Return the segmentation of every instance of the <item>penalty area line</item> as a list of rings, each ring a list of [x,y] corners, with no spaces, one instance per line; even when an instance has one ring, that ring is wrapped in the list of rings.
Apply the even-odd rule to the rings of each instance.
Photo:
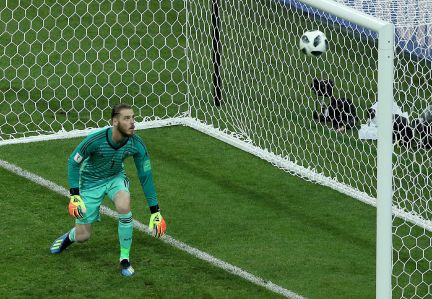
[[[265,288],[273,292],[292,299],[306,299],[306,298],[260,277],[254,275],[238,267],[228,263],[209,254],[175,239],[168,235],[164,235],[160,240],[195,257],[207,262],[230,273],[240,277],[254,284]],[[0,167],[1,167],[15,174],[25,178],[52,191],[64,196],[69,196],[69,193],[67,189],[59,185],[33,173],[27,171],[16,165],[0,159]],[[152,235],[152,233],[147,226],[136,220],[133,220],[134,227],[139,230],[148,234],[148,235]],[[101,207],[101,213],[113,218],[117,218],[117,212],[103,205]]]

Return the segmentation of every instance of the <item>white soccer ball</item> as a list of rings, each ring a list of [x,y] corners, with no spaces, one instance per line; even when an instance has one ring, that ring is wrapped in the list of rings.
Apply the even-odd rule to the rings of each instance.
[[[315,57],[319,56],[325,52],[328,48],[328,41],[324,33],[318,30],[313,30],[315,31],[308,31],[303,34],[300,40],[300,50],[305,54],[309,56],[313,56]]]

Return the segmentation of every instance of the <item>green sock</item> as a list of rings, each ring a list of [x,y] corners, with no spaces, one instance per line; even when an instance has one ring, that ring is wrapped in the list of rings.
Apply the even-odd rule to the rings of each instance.
[[[132,242],[133,228],[132,217],[132,213],[130,212],[126,214],[118,214],[119,223],[118,224],[118,231],[120,247],[120,260],[125,259],[129,259],[129,255]]]
[[[68,236],[70,240],[70,241],[74,242],[76,241],[75,236],[75,231],[76,231],[75,227],[73,228],[69,231],[69,235]]]

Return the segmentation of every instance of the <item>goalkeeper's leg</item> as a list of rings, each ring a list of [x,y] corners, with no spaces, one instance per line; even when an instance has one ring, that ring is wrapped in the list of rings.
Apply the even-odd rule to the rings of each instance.
[[[74,226],[72,229],[56,239],[52,244],[50,248],[50,252],[53,254],[57,254],[60,253],[73,243],[75,240],[75,234],[76,230]]]
[[[130,197],[129,192],[125,191],[118,191],[114,197],[114,201],[118,214],[118,232],[120,247],[120,268],[122,276],[131,276],[134,274],[134,270],[131,265],[129,259],[130,251],[132,242],[133,230],[132,214],[130,210]]]
[[[91,224],[76,224],[74,228],[64,234],[56,239],[51,246],[50,250],[52,254],[56,254],[60,253],[76,241],[83,242],[89,239],[91,235]]]
[[[51,253],[55,254],[60,253],[64,250],[74,242],[83,242],[89,239],[91,235],[92,228],[91,224],[95,222],[100,220],[100,214],[99,209],[102,201],[105,195],[105,186],[101,186],[90,190],[81,190],[81,196],[85,204],[86,208],[86,212],[83,217],[75,220],[75,227],[68,232],[63,235],[59,237],[55,240],[50,248]]]

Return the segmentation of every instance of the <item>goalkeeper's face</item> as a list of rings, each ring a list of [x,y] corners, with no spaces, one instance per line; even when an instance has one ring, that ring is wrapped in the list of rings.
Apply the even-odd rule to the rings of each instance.
[[[124,136],[131,136],[134,134],[135,126],[135,117],[134,113],[132,109],[124,109],[120,111],[120,112],[113,120],[113,125],[115,125],[120,133]]]

